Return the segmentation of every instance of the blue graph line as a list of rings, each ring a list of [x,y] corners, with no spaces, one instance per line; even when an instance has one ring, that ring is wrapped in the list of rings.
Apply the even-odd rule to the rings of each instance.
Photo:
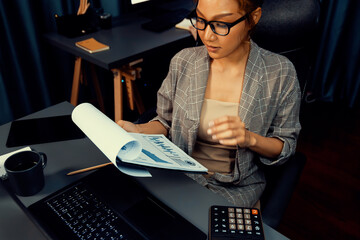
[[[156,145],[159,150],[172,160],[179,164],[181,166],[185,166],[190,165],[194,166],[195,164],[190,161],[183,161],[181,156],[175,151],[173,151],[171,146],[170,146],[165,142],[163,141],[162,137],[156,136],[146,136],[146,138],[150,141]]]
[[[142,152],[156,162],[165,163],[170,163],[164,160],[159,158],[159,157],[152,153],[144,149],[142,149]]]

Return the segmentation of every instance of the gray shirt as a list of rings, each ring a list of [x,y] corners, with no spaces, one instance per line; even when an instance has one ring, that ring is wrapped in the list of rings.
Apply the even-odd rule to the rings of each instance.
[[[299,114],[301,94],[294,65],[285,57],[260,48],[257,44],[251,41],[251,48],[246,68],[238,114],[248,130],[263,136],[280,138],[284,143],[281,154],[275,159],[265,158],[246,148],[237,147],[237,151],[233,173],[227,175],[216,173],[211,177],[207,179],[201,175],[187,174],[192,178],[204,186],[222,195],[231,202],[239,206],[252,207],[259,199],[265,187],[265,177],[257,165],[256,159],[267,165],[280,164],[284,162],[295,152],[297,139],[300,129]],[[168,74],[158,92],[157,112],[158,116],[153,119],[161,122],[169,130],[169,139],[191,156],[195,144],[198,130],[201,110],[204,99],[210,66],[210,59],[205,46],[198,47],[185,49],[176,54],[171,61]]]

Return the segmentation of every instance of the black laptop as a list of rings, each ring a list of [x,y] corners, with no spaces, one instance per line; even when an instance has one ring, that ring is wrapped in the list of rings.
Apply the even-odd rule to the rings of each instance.
[[[162,203],[132,178],[123,174],[113,166],[108,166],[93,173],[33,204],[28,207],[30,214],[51,239],[125,239],[129,240],[133,239],[176,240],[193,239],[199,240],[206,239],[207,235],[193,225],[177,213]]]

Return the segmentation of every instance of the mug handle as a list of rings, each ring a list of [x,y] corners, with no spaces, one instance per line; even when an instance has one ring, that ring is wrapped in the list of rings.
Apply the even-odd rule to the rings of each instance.
[[[42,161],[42,165],[43,169],[46,167],[47,163],[47,157],[45,153],[39,152],[40,156],[41,154]]]

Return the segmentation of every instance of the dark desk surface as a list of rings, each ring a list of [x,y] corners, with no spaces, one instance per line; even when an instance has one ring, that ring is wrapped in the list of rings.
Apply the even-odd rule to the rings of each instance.
[[[134,13],[135,14],[124,16],[125,19],[111,29],[106,30],[102,30],[79,37],[73,38],[68,38],[55,32],[46,34],[45,37],[49,43],[69,53],[82,58],[96,65],[108,70],[129,63],[142,57],[149,53],[157,51],[158,49],[185,39],[188,38],[192,38],[191,34],[185,30],[173,28],[160,33],[158,33],[142,29],[141,24],[151,20]],[[101,42],[110,46],[110,50],[91,54],[75,46],[76,42],[86,39],[92,37]],[[180,7],[191,10],[193,6],[192,0],[182,0]]]
[[[22,239],[26,236],[27,239],[45,239],[41,234],[40,230],[36,228],[36,224],[32,223],[20,206],[28,206],[51,193],[73,182],[89,173],[70,176],[64,175],[70,171],[98,164],[108,162],[106,158],[88,138],[83,139],[50,143],[44,144],[32,145],[31,148],[46,153],[48,158],[48,163],[45,169],[45,188],[35,195],[30,197],[18,197],[20,205],[18,206],[0,183],[0,239]],[[204,232],[207,233],[208,229],[208,210],[211,205],[216,204],[229,204],[225,199],[218,195],[213,193],[195,182],[182,173],[157,170],[151,170],[153,178],[138,178],[137,180],[163,202],[187,219]],[[25,117],[30,118],[70,114],[73,108],[69,102],[64,102]],[[10,127],[10,123],[0,126],[0,155],[22,148],[6,148],[5,144]],[[264,228],[266,239],[288,239],[265,224]],[[160,182],[162,187],[154,189],[153,184]],[[191,192],[191,196],[185,192]],[[177,181],[172,181],[172,179],[177,179]]]

